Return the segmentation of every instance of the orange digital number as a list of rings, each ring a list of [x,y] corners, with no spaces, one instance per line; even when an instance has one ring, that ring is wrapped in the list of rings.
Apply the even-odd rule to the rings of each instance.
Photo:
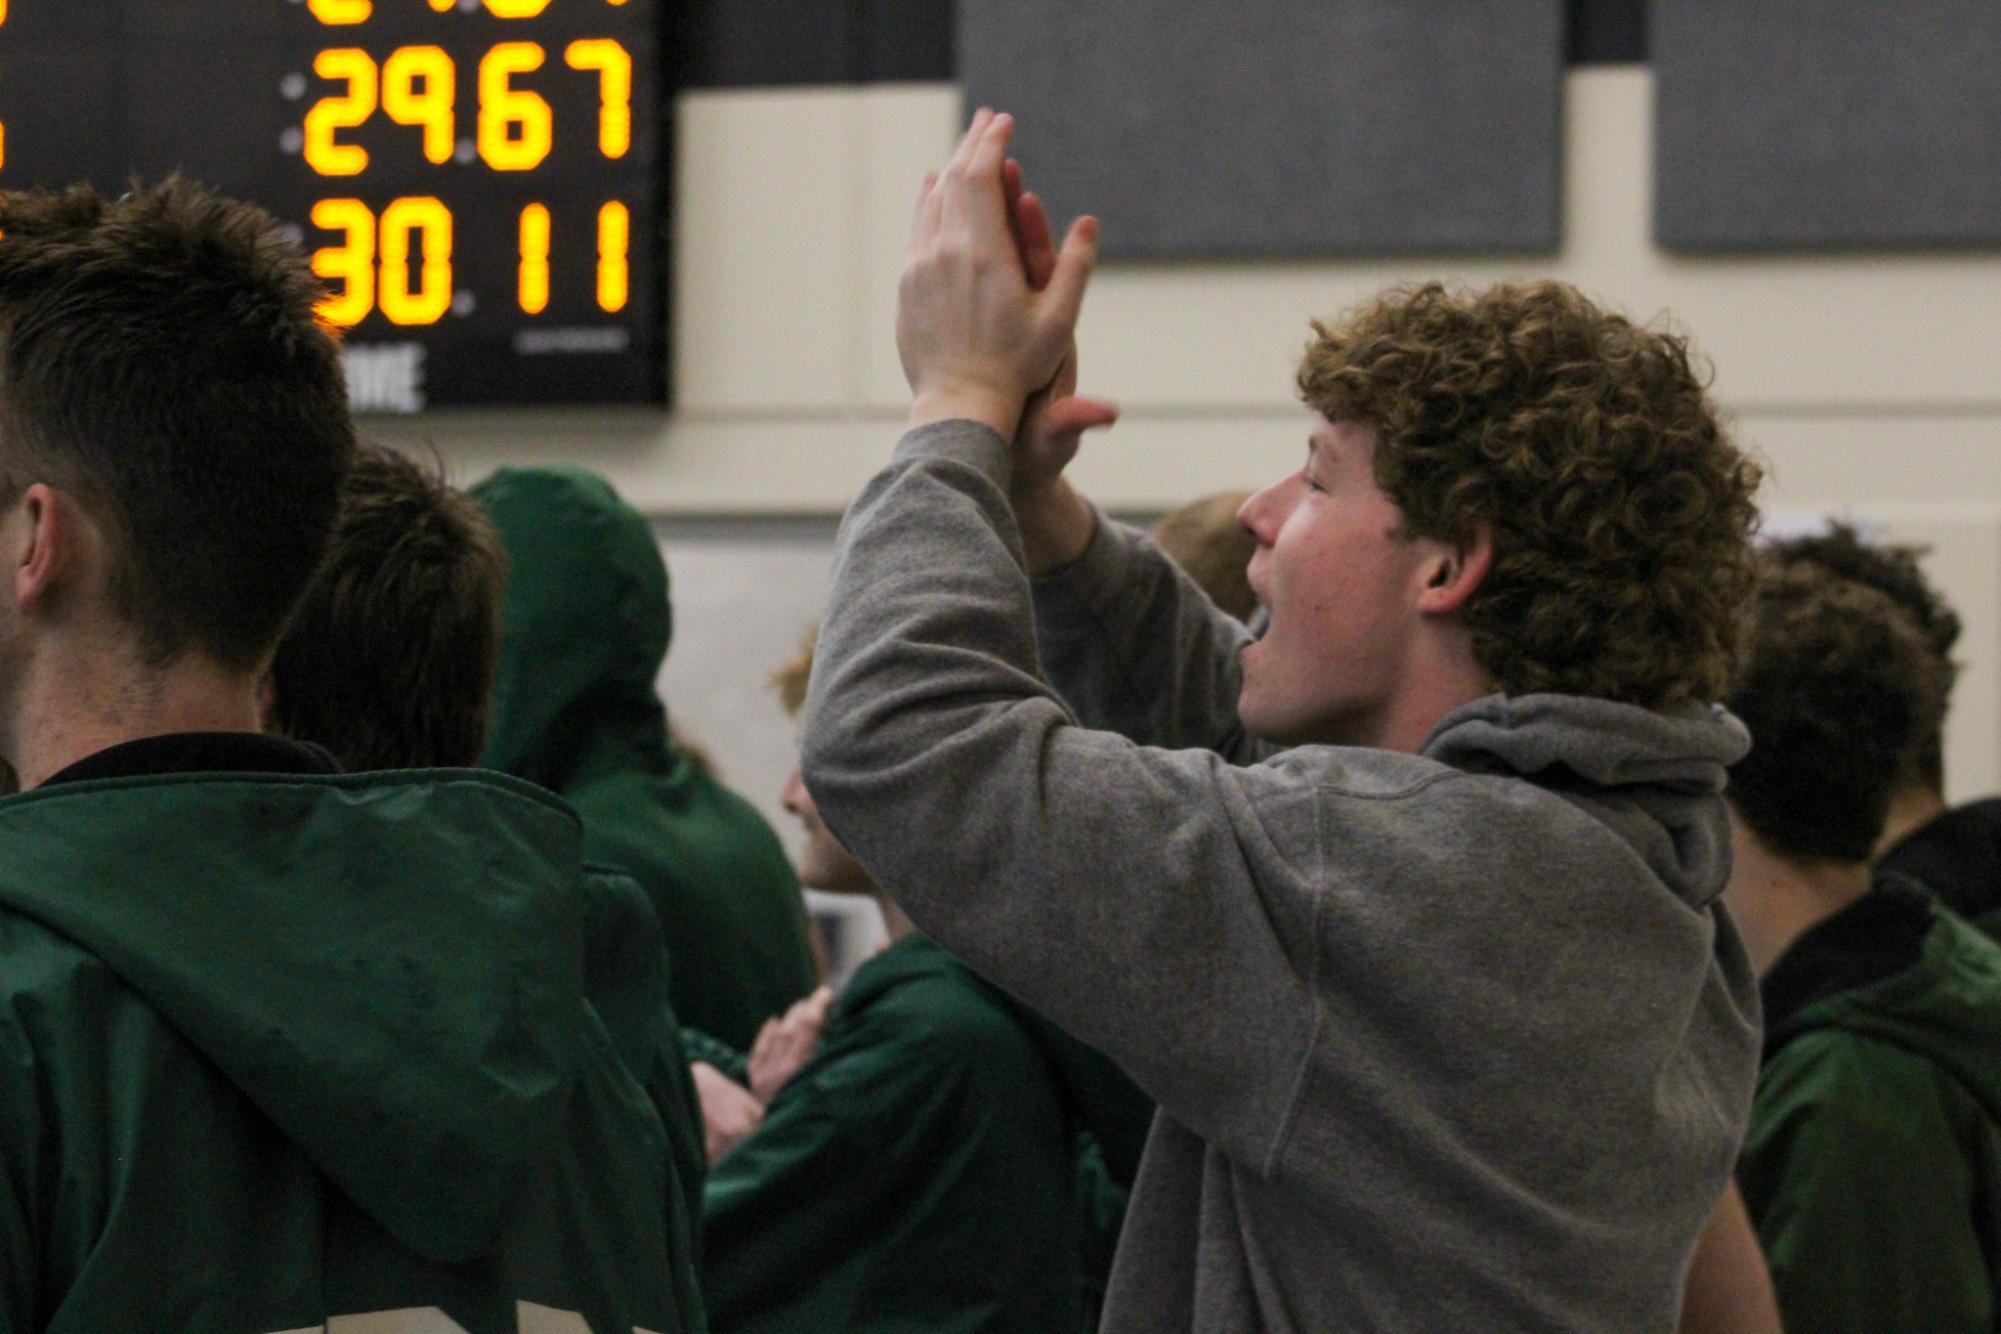
[[[543,313],[549,301],[551,226],[550,213],[546,206],[537,203],[528,205],[521,214],[519,232],[520,267],[519,272],[519,302],[522,310],[531,315]]]
[[[631,109],[633,62],[627,50],[618,42],[610,39],[586,39],[572,42],[565,50],[565,61],[573,69],[598,72],[601,92],[600,143],[602,151],[607,158],[622,158],[629,150],[631,142],[632,114]]]
[[[340,284],[340,290],[319,301],[315,311],[323,321],[336,327],[349,327],[360,322],[374,307],[376,219],[365,203],[356,199],[328,199],[314,204],[309,217],[315,227],[344,235],[341,245],[316,250],[310,259],[313,273],[321,279]]]
[[[390,322],[405,326],[435,324],[452,307],[453,219],[443,202],[431,196],[397,199],[384,210],[380,224],[381,273],[378,306]],[[418,239],[419,282],[413,291],[410,280],[412,239]]]
[[[321,175],[338,177],[357,175],[368,166],[369,154],[357,145],[340,144],[335,140],[336,131],[362,125],[377,107],[377,67],[373,59],[361,49],[345,48],[321,51],[314,60],[314,72],[323,79],[347,84],[345,93],[322,99],[309,110],[304,122],[303,155],[308,165]]]
[[[447,53],[436,45],[396,49],[383,63],[381,74],[381,105],[386,114],[399,124],[422,127],[425,158],[433,164],[444,164],[452,159],[456,135],[455,98],[455,64]]]
[[[308,9],[323,25],[340,26],[358,24],[368,20],[372,14],[372,0],[308,0]]]
[[[543,47],[536,43],[513,42],[496,45],[481,62],[478,79],[480,103],[477,140],[480,157],[493,169],[504,171],[530,170],[546,159],[552,143],[553,117],[549,104],[536,93],[512,87],[513,76],[542,68],[546,58]]]
[[[599,261],[597,279],[597,297],[600,307],[607,312],[619,312],[625,308],[629,297],[629,260],[630,222],[627,206],[615,201],[603,206],[599,213],[598,224]]]
[[[531,18],[538,16],[547,8],[550,0],[485,0],[486,6],[489,12],[502,19],[512,19]]]

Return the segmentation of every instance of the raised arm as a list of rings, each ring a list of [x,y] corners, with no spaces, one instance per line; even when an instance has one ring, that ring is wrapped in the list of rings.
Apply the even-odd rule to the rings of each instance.
[[[1263,829],[1263,811],[1313,805],[1313,786],[1288,773],[1230,769],[1211,754],[1146,750],[1117,735],[1079,728],[1040,675],[1026,559],[1010,496],[1021,407],[1065,359],[1090,260],[1090,227],[1074,227],[1046,292],[1035,293],[1017,263],[1000,180],[1007,124],[983,115],[920,207],[903,293],[900,340],[915,395],[914,430],[852,509],[843,530],[806,716],[804,775],[832,830],[926,930],[969,962],[1113,1057],[1182,1122],[1255,1158],[1276,1143],[1291,1080],[1310,1043],[1311,907],[1289,866],[1314,861],[1312,816],[1291,820],[1283,838]],[[1262,878],[1287,888],[1266,896]]]

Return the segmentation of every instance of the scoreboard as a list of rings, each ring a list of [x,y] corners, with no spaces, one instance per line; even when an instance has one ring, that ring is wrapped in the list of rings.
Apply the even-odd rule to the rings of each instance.
[[[135,177],[151,182],[173,171],[269,208],[293,227],[326,289],[320,316],[343,333],[356,409],[405,412],[459,405],[665,402],[665,152],[660,65],[660,0],[0,0],[0,187],[58,186],[86,179],[115,194]]]

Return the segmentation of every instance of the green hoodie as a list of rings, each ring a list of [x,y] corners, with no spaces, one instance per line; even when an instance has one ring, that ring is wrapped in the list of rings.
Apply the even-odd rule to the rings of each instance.
[[[761,1025],[812,989],[816,982],[799,885],[776,837],[755,810],[673,746],[655,683],[672,635],[667,573],[647,523],[598,478],[572,469],[505,469],[472,491],[502,535],[512,565],[504,602],[503,646],[484,764],[546,787],[567,799],[584,818],[587,856],[630,873],[652,899],[669,950],[671,1003],[683,1023],[747,1050]]]
[[[951,1334],[1055,1334],[1094,1327],[1089,1266],[1108,1262],[1106,1239],[1097,1236],[1108,1198],[1124,1192],[1080,1175],[1075,1131],[1083,1120],[1061,1062],[1012,1002],[921,934],[912,934],[864,964],[843,994],[814,1056],[772,1101],[760,1128],[712,1168],[706,1190],[707,1255],[702,1282],[715,1330],[732,1334],[904,1330]]]
[[[1738,1179],[1767,1256],[1787,1330],[1948,1333],[1995,1330],[2001,1266],[2001,947],[1907,883],[1886,879],[1861,900],[1803,934],[1765,977],[1768,1041]]]
[[[0,1331],[255,1333],[316,1328],[333,1316],[439,1309],[470,1334],[510,1334],[517,1329],[699,1329],[680,1200],[661,1121],[586,996],[586,891],[575,816],[526,784],[461,770],[393,775],[326,776],[202,774],[79,781],[0,800],[0,1265]],[[620,1025],[635,1049],[646,1044],[643,1021]]]

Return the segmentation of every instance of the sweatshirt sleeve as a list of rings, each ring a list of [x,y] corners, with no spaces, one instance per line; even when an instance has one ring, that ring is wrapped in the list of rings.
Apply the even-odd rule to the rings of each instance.
[[[816,655],[804,748],[805,777],[826,823],[922,928],[967,962],[1114,1059],[1175,1118],[1245,1163],[1265,1164],[1275,1152],[1313,1034],[1313,877],[1322,863],[1313,782],[1293,765],[1234,768],[1210,750],[1164,751],[1079,725],[1041,676],[1029,579],[1006,493],[1008,446],[987,428],[955,421],[913,432],[852,507],[838,543],[833,594]]]
[[[1114,731],[1139,742],[1173,748],[1210,748],[1241,764],[1255,762],[1274,750],[1246,734],[1236,711],[1241,682],[1240,652],[1250,637],[1243,625],[1215,608],[1198,586],[1144,533],[1100,515],[1094,539],[1078,562],[1034,582],[1035,621],[1043,666],[1056,690],[1085,726]]]

